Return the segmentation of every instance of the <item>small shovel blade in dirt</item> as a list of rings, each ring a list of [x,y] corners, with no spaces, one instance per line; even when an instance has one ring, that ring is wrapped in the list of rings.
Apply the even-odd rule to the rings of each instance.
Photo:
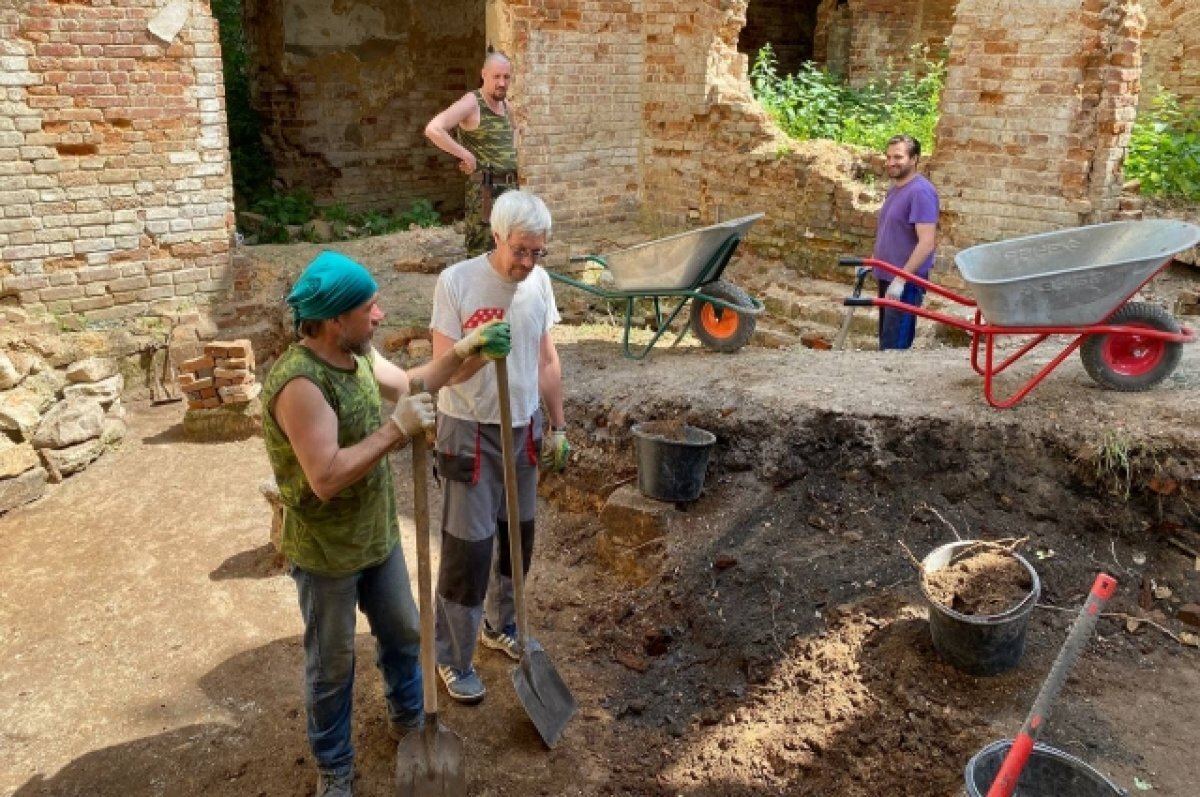
[[[550,748],[554,748],[564,729],[577,710],[576,700],[557,672],[545,651],[535,642],[530,641],[528,652],[522,654],[521,663],[512,671],[512,681],[517,695],[544,742]]]
[[[456,734],[442,726],[436,715],[426,715],[424,728],[410,733],[400,740],[397,752],[396,792],[399,797],[461,797],[467,793],[466,777],[462,769],[463,753],[463,742]]]
[[[522,652],[519,664],[512,672],[512,679],[517,696],[548,748],[554,747],[567,724],[577,711],[577,702],[561,678],[544,649],[529,637],[524,589],[523,554],[520,530],[516,456],[512,439],[512,417],[506,359],[499,359],[495,361],[501,418],[501,442],[509,534],[511,571],[517,620],[518,643]]]
[[[434,624],[430,554],[430,530],[426,464],[426,441],[422,432],[412,438],[414,485],[414,515],[418,564],[418,579],[420,618],[420,652],[425,718],[423,728],[409,733],[399,741],[397,750],[395,784],[397,797],[462,797],[468,793],[463,764],[463,742],[455,733],[442,726],[438,717],[433,644]],[[419,385],[414,384],[413,391],[421,390]]]

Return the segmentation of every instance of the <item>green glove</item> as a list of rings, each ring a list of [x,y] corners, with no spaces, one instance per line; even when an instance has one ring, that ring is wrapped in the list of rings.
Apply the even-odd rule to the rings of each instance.
[[[565,430],[554,430],[543,442],[541,454],[541,468],[553,472],[561,472],[565,470],[571,450],[570,444],[567,439]]]
[[[472,355],[479,354],[490,360],[494,360],[507,357],[511,349],[511,333],[509,321],[493,320],[476,328],[470,333],[455,343],[453,348],[460,359],[466,359]]]

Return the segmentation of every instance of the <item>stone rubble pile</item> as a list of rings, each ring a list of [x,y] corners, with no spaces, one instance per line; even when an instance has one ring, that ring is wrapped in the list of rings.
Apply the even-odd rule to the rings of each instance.
[[[255,362],[251,342],[245,339],[224,342],[219,341],[206,344],[202,355],[180,363],[178,385],[186,395],[188,410],[214,409],[224,404],[243,404],[256,399],[261,390],[261,384],[256,382],[254,372]]]
[[[89,357],[69,363],[65,368],[55,368],[39,356],[29,352],[0,350],[0,514],[36,499],[45,493],[47,483],[56,483],[82,470],[125,436],[125,411],[120,401],[125,381],[119,372],[116,360],[102,357]]]

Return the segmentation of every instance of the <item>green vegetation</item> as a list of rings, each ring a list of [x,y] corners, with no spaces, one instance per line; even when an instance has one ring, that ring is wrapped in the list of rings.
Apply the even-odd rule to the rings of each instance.
[[[1200,201],[1200,104],[1195,102],[1183,103],[1171,92],[1160,89],[1148,109],[1140,112],[1133,128],[1125,168],[1126,178],[1140,180],[1142,193],[1149,196],[1191,202]]]
[[[243,0],[212,0],[211,7],[218,22],[225,90],[225,102],[235,201],[238,210],[244,210],[270,195],[275,174],[272,161],[263,143],[261,133],[262,121],[251,105],[249,63],[242,11]]]
[[[393,215],[374,210],[355,213],[338,204],[327,207],[318,207],[310,193],[301,189],[283,194],[269,194],[254,204],[252,211],[262,218],[253,219],[255,229],[245,231],[256,236],[257,243],[283,243],[293,239],[289,227],[305,226],[302,239],[311,241],[342,240],[379,235],[417,227],[432,227],[441,225],[440,216],[428,199],[415,200],[404,213]],[[318,233],[309,223],[319,219],[327,224],[328,228]],[[243,215],[242,222],[248,221]]]
[[[908,69],[894,78],[878,80],[860,88],[849,87],[841,78],[830,74],[811,62],[806,62],[795,75],[778,76],[772,48],[768,44],[760,50],[751,71],[751,80],[756,97],[784,131],[794,138],[802,140],[818,138],[865,146],[881,152],[891,136],[903,133],[911,135],[921,142],[923,154],[931,152],[945,70],[944,60],[930,60],[926,51],[914,48]]]

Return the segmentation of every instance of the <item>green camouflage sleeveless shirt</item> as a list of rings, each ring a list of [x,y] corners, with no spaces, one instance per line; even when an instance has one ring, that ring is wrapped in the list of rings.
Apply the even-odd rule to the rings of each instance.
[[[291,379],[306,378],[318,387],[338,418],[338,446],[348,448],[371,434],[382,425],[381,397],[369,357],[355,357],[355,370],[339,369],[325,362],[305,346],[293,343],[272,367],[262,390],[264,440],[284,507],[282,551],[297,567],[322,575],[340,577],[380,563],[390,554],[399,537],[391,472],[386,456],[365,476],[328,501],[323,501],[313,493],[288,440],[272,416],[274,397]]]
[[[490,165],[496,172],[512,172],[517,170],[518,164],[514,140],[514,133],[509,116],[502,116],[493,112],[484,101],[481,90],[475,90],[474,95],[480,110],[480,125],[474,130],[457,129],[459,143],[473,154],[476,158],[479,168]]]

